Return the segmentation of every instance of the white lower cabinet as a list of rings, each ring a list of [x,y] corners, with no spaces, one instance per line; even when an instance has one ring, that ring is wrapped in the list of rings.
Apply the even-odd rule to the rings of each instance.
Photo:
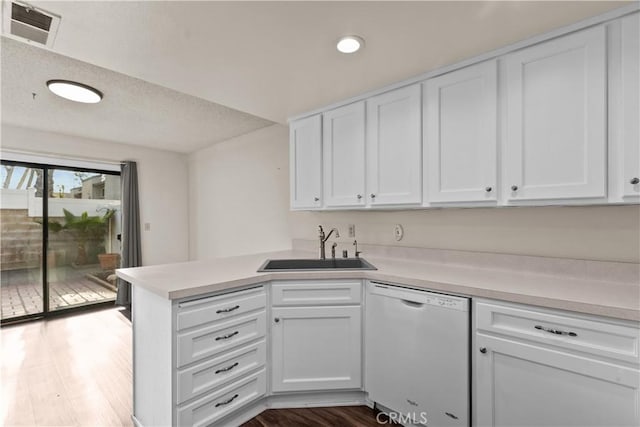
[[[175,397],[175,424],[182,426],[204,426],[209,425],[265,395],[267,390],[266,364],[267,360],[266,321],[267,296],[264,286],[180,303],[175,308],[175,355],[174,359]]]
[[[255,373],[227,386],[220,389],[215,392],[205,395],[201,398],[178,409],[177,416],[179,426],[187,426],[202,427],[210,425],[221,418],[235,410],[265,394],[266,392],[266,371],[263,369]]]
[[[276,282],[272,284],[271,336],[272,362],[272,391],[277,392],[339,390],[344,389],[360,389],[362,385],[362,314],[360,305],[362,289],[361,280],[339,281]]]
[[[638,326],[625,325],[620,322],[592,319],[523,306],[476,303],[475,366],[475,389],[473,394],[476,407],[476,426],[636,426],[640,424],[639,409],[640,372],[637,361],[638,351]],[[603,340],[605,333],[610,334],[610,339]],[[636,361],[630,361],[634,353]],[[622,350],[629,348],[631,353]]]
[[[228,293],[174,302],[138,286],[133,287],[133,335],[134,421],[136,426],[238,426],[268,407],[292,407],[363,404],[367,395],[381,407],[405,413],[425,409],[430,426],[459,425],[492,426],[640,426],[640,323],[482,299],[473,299],[471,377],[468,373],[467,341],[468,319],[457,311],[460,298],[380,284],[364,299],[362,279],[328,280],[284,280]],[[471,421],[465,401],[471,392]],[[362,324],[365,303],[367,324]],[[375,293],[386,298],[377,300],[371,296]],[[367,354],[362,351],[365,337]],[[432,313],[428,319],[420,313]]]

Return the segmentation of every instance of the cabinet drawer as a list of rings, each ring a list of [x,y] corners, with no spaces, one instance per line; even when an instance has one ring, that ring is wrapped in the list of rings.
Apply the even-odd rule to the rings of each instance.
[[[214,393],[212,393],[201,399],[182,407],[178,407],[177,414],[178,426],[191,426],[198,427],[210,425],[216,421],[253,400],[258,398],[266,393],[266,374],[264,368],[258,372],[240,380]]]
[[[266,317],[265,311],[234,318],[194,330],[177,334],[177,368],[245,343],[264,336],[266,332]]]
[[[362,285],[360,281],[306,281],[302,282],[275,282],[272,286],[272,304],[275,306],[293,306],[316,305],[352,305],[361,303],[361,299]]]
[[[177,402],[181,403],[194,397],[206,391],[214,389],[222,384],[226,383],[262,366],[266,363],[266,341],[261,341],[229,352],[178,372],[177,377]]]
[[[476,325],[477,329],[504,335],[516,337],[546,344],[633,363],[640,363],[639,350],[639,328],[604,320],[598,321],[549,310],[498,304],[487,302],[476,302]]]
[[[266,307],[266,294],[263,287],[242,291],[180,303],[178,306],[178,311],[176,325],[177,330],[181,330],[234,316],[262,308]]]

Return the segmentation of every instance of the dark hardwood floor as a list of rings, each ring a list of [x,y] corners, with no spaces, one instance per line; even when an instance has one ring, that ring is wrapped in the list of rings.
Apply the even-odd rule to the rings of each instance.
[[[341,407],[302,408],[296,409],[274,409],[265,411],[241,426],[244,427],[351,427],[393,425],[393,423],[389,423],[387,417],[381,414],[378,422],[376,418],[377,412],[370,408],[365,406],[345,406]]]

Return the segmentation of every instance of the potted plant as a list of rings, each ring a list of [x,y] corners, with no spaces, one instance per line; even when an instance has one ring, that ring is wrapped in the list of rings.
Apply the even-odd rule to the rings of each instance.
[[[77,250],[76,265],[84,265],[88,263],[87,246],[88,242],[103,238],[108,226],[110,220],[114,213],[114,210],[109,210],[102,216],[89,216],[87,211],[78,216],[67,210],[63,209],[65,220],[64,224],[57,223],[56,221],[50,221],[48,226],[60,230],[66,230],[73,234],[76,240],[77,246]]]

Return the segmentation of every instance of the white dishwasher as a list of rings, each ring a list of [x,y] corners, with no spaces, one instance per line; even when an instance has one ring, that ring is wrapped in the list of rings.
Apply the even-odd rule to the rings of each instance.
[[[403,425],[422,424],[432,427],[441,426],[468,426],[470,422],[470,410],[469,299],[373,282],[367,285],[366,316],[366,388],[372,401],[389,411]]]

